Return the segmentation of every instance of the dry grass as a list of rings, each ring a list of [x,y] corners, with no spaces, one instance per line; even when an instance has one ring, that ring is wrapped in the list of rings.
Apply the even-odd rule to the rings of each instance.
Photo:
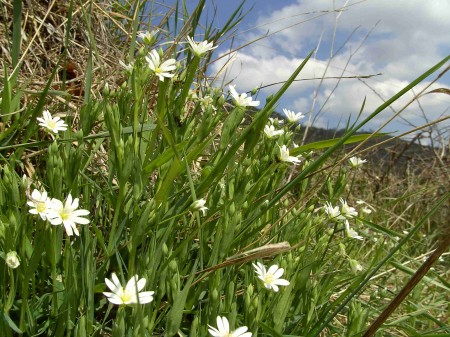
[[[51,95],[53,101],[48,104],[68,103],[69,107],[73,109],[79,109],[83,101],[84,89],[84,83],[90,50],[90,45],[95,46],[93,50],[93,77],[91,90],[93,94],[97,94],[101,89],[108,78],[107,74],[116,74],[118,66],[117,61],[120,51],[116,48],[111,30],[107,28],[103,10],[96,6],[90,7],[89,1],[81,6],[77,1],[72,12],[70,31],[66,32],[68,20],[69,2],[40,0],[34,1],[29,0],[23,2],[22,15],[22,41],[20,51],[22,66],[18,77],[18,81],[22,87],[26,88],[25,102],[29,103],[35,95],[39,94],[48,81],[53,70],[57,67],[56,75],[51,85],[52,90],[65,90],[70,96],[59,94]],[[9,75],[12,71],[12,59],[9,47],[12,43],[12,36],[13,0],[1,0],[2,8],[0,15],[0,35],[1,57],[5,61]],[[90,29],[95,40],[91,44],[89,30]],[[67,79],[63,83],[64,75]]]

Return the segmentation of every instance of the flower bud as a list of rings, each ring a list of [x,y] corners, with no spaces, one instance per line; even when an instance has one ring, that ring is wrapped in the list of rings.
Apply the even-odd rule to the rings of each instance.
[[[20,266],[20,261],[17,252],[13,251],[10,251],[6,256],[6,257],[5,261],[9,268],[10,267],[11,269],[15,269]]]
[[[147,45],[153,45],[156,40],[156,35],[158,31],[156,30],[151,32],[150,31],[146,31],[148,32],[138,34],[138,36],[142,38],[142,42]]]
[[[167,243],[163,243],[162,247],[162,251],[165,256],[168,256],[169,254],[169,250],[166,244]]]
[[[109,97],[110,92],[109,85],[107,82],[103,88],[102,92],[103,96],[107,97],[108,95]]]
[[[222,95],[218,98],[217,102],[217,106],[223,106],[225,102],[226,101],[224,96]]]
[[[147,51],[144,47],[140,47],[142,48],[139,48],[138,52],[138,56],[143,57],[146,55],[147,55]]]
[[[178,266],[177,267],[177,262],[175,260],[171,260],[173,261],[170,261],[169,265],[169,269],[174,272],[177,272]]]
[[[343,243],[339,243],[339,249],[340,253],[342,256],[346,256],[347,254],[346,255],[345,245]]]
[[[229,207],[229,211],[230,215],[234,215],[235,211],[235,206],[234,202],[231,202],[230,206]]]
[[[213,303],[217,302],[218,298],[219,298],[219,294],[217,290],[218,289],[213,289],[213,291],[211,293],[211,302],[213,302]]]

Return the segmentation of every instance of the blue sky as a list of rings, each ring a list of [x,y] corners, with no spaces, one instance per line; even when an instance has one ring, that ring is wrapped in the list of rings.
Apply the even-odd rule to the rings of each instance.
[[[317,0],[313,1],[295,0],[250,0],[245,3],[244,9],[253,8],[241,24],[235,36],[234,47],[242,45],[267,33],[272,35],[238,51],[233,57],[234,61],[227,68],[226,81],[232,80],[239,92],[250,90],[257,86],[286,80],[312,49],[317,48],[317,52],[297,79],[305,80],[294,84],[280,102],[279,111],[283,108],[307,113],[308,122],[317,126],[330,128],[344,127],[348,119],[354,120],[357,116],[364,98],[367,99],[363,117],[371,113],[375,108],[429,68],[450,54],[450,1],[446,0],[347,0]],[[450,96],[441,94],[426,95],[403,110],[383,131],[394,132],[403,132],[436,119],[450,115]],[[217,26],[222,26],[241,1],[207,1],[206,12],[212,13],[213,5],[217,6]],[[413,94],[407,94],[392,107],[381,114],[367,126],[366,130],[375,130],[412,99]],[[338,79],[308,80],[316,77],[362,76],[380,74],[369,79],[343,79],[338,83]],[[426,91],[441,87],[449,87],[450,75],[446,75]],[[218,72],[228,58],[224,58],[211,65],[211,76]],[[264,100],[267,95],[276,91],[280,86],[271,86],[262,90],[258,99]],[[215,55],[219,56],[228,52],[229,45],[225,43],[216,50]],[[449,132],[450,124],[448,120],[440,124],[440,129]],[[435,78],[431,78],[417,87],[416,93]],[[195,6],[196,1],[187,1],[189,5]],[[203,40],[199,34],[195,40]]]

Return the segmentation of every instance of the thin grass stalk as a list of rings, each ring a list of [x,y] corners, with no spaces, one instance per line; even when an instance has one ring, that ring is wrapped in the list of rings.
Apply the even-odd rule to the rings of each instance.
[[[333,146],[326,151],[317,159],[291,181],[277,194],[269,201],[268,208],[272,207],[274,205],[289,191],[308,175],[319,168],[327,158],[344,144],[356,131],[360,129],[372,119],[411,89],[421,82],[427,77],[443,66],[450,58],[450,56],[448,56],[417,78],[403,89],[384,103],[378,107],[375,111],[359,124],[351,129]],[[259,216],[262,210],[246,222],[250,223]]]
[[[22,0],[14,0],[13,7],[13,35],[11,55],[12,61],[12,67],[14,68],[18,66],[19,57],[20,53],[22,29],[21,25],[22,7]],[[11,81],[14,83],[16,80]]]
[[[405,243],[409,242],[412,237],[444,203],[448,199],[450,198],[450,192],[446,194],[436,202],[431,210],[423,217],[422,217],[411,231],[399,241],[397,245],[389,252],[387,256],[382,259],[379,263],[370,270],[359,284],[347,297],[333,312],[320,323],[317,324],[305,337],[316,337],[320,335],[323,330],[346,305],[363,289],[373,276],[377,273],[379,269],[389,261],[392,257]]]
[[[363,337],[369,337],[373,336],[380,327],[405,299],[411,292],[415,287],[428,272],[430,269],[441,256],[450,246],[450,235],[448,234],[441,239],[440,243],[437,248],[420,267],[413,276],[402,289],[386,308],[371,325],[364,334]]]

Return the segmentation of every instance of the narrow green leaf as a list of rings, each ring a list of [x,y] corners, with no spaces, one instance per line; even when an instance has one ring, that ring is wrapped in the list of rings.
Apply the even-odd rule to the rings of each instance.
[[[442,205],[446,201],[450,198],[450,192],[445,195],[437,202],[435,204],[431,210],[421,218],[413,229],[409,233],[409,234],[402,238],[394,248],[389,252],[387,256],[383,258],[380,262],[369,271],[365,277],[360,283],[338,307],[327,317],[320,322],[319,321],[307,335],[307,337],[316,337],[320,335],[323,330],[334,318],[348,303],[352,299],[363,289],[370,280],[378,271],[383,265],[387,263],[396,252],[407,242],[409,242],[410,238],[424,225],[427,221]]]
[[[296,156],[300,154],[309,150],[315,150],[327,148],[331,147],[335,145],[340,142],[342,138],[336,138],[334,139],[319,141],[300,146],[290,151],[292,155]],[[376,134],[363,134],[353,135],[343,142],[343,144],[350,144],[354,143],[361,142],[369,138],[373,138],[382,137],[388,135],[388,133],[378,133]]]
[[[12,330],[13,330],[17,333],[22,334],[23,332],[17,326],[7,313],[3,312],[3,318]]]
[[[194,278],[197,267],[197,261],[195,261],[194,265],[191,271],[189,278],[184,287],[183,290],[179,292],[176,296],[173,304],[167,316],[166,331],[166,336],[170,337],[176,335],[181,324],[184,308],[191,285]]]
[[[14,0],[13,7],[13,37],[11,54],[12,62],[12,67],[15,68],[18,63],[20,53],[21,41],[22,31],[21,33],[22,26],[21,28],[22,5],[22,0]]]

